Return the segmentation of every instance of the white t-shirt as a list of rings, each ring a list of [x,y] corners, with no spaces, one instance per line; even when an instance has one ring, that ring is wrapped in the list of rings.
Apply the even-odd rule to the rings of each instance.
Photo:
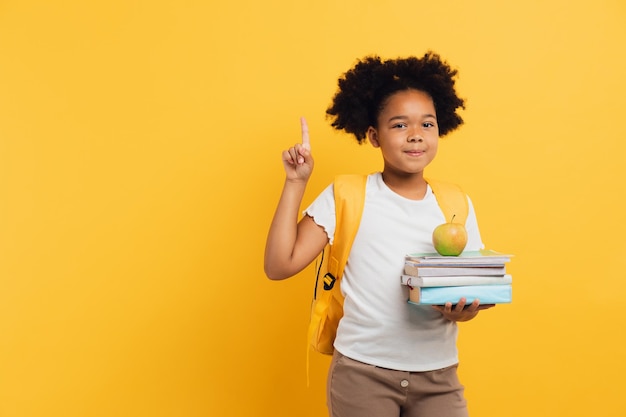
[[[441,314],[429,306],[417,306],[408,304],[408,287],[401,285],[401,277],[406,253],[433,252],[432,233],[435,227],[446,221],[429,186],[423,200],[411,200],[398,195],[385,184],[380,173],[368,175],[365,204],[360,226],[354,241],[341,282],[341,289],[344,296],[344,315],[340,322],[334,346],[343,355],[362,362],[386,368],[407,371],[427,371],[447,367],[458,362],[456,342],[458,325],[443,318]],[[332,244],[336,221],[333,188],[331,183],[305,211],[316,223],[324,228]],[[469,200],[469,214],[465,225],[468,233],[468,242],[465,250],[477,250],[483,247],[472,204]]]

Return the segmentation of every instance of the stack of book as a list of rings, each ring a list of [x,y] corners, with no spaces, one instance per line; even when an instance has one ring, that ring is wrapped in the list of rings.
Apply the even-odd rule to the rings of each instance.
[[[512,298],[512,276],[506,273],[506,263],[510,261],[511,255],[502,254],[491,250],[482,250],[474,252],[464,252],[458,256],[443,256],[436,254],[410,254],[405,257],[404,273],[401,277],[401,284],[409,286],[409,302],[414,304],[427,305],[440,305],[450,302],[455,305],[461,298],[466,298],[466,304],[470,304],[474,299],[478,299],[481,304],[491,304],[510,303]]]

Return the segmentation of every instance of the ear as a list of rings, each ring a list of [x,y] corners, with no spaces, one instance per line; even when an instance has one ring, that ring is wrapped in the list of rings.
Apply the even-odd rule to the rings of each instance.
[[[378,135],[377,131],[374,127],[370,126],[367,131],[366,134],[368,139],[372,146],[376,148],[380,147],[380,144],[378,140]]]

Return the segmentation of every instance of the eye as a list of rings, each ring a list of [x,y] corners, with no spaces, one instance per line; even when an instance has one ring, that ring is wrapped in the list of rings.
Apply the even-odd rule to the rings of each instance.
[[[435,126],[436,125],[432,122],[424,122],[422,126],[425,128],[431,128]]]
[[[397,123],[393,125],[392,124],[392,129],[402,128],[406,128],[406,123]]]

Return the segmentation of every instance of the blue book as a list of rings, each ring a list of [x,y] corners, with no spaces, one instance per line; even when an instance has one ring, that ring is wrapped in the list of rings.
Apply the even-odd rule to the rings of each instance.
[[[476,285],[460,286],[438,287],[411,287],[409,294],[409,303],[421,305],[441,305],[450,302],[455,305],[462,297],[466,298],[466,304],[470,304],[475,299],[479,299],[481,304],[494,304],[511,303],[512,299],[512,284],[503,284],[501,285]]]

